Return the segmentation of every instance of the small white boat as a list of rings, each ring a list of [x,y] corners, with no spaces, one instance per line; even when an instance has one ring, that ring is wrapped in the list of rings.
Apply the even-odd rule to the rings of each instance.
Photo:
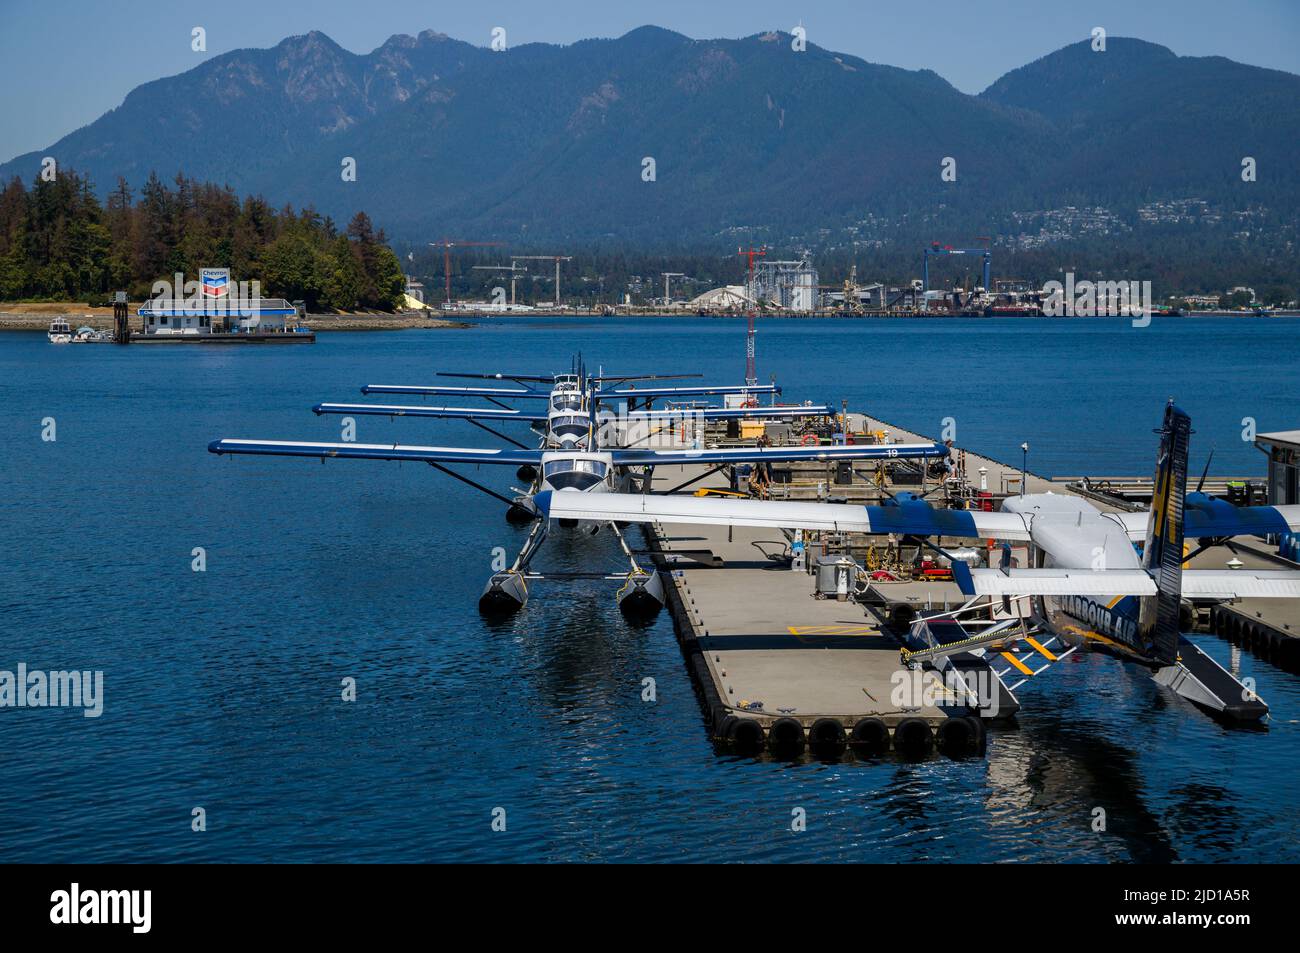
[[[55,317],[51,322],[47,335],[48,340],[52,343],[57,344],[66,344],[72,341],[72,330],[65,317]]]
[[[83,326],[78,328],[75,334],[72,338],[72,343],[112,343],[112,337],[110,333],[106,331],[96,329],[89,326]]]

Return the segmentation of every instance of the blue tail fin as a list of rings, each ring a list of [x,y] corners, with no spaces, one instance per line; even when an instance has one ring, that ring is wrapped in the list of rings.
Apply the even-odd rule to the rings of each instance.
[[[1166,408],[1162,428],[1156,431],[1161,437],[1142,564],[1154,576],[1158,594],[1141,599],[1138,627],[1139,640],[1157,662],[1168,664],[1177,660],[1180,633],[1181,578],[1184,542],[1184,508],[1191,427],[1188,415],[1170,401]]]

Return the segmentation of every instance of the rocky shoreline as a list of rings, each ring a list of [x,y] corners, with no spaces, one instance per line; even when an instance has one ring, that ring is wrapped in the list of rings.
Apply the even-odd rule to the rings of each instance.
[[[316,332],[460,328],[472,327],[470,321],[450,320],[413,313],[355,313],[351,314],[308,314],[305,322]],[[11,311],[0,305],[0,330],[18,330],[45,331],[54,317],[63,316],[74,329],[84,326],[100,329],[112,329],[112,308],[92,308],[74,303],[63,304],[13,305]],[[139,320],[134,304],[131,309],[131,326],[138,331]]]

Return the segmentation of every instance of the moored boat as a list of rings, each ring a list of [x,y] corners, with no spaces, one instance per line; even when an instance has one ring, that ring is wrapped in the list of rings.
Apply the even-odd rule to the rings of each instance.
[[[72,330],[66,319],[62,316],[58,316],[53,319],[47,332],[47,338],[51,343],[60,344],[70,343],[73,335]]]

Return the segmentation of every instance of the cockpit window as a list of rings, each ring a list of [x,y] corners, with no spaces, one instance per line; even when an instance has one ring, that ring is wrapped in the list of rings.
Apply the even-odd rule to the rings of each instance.
[[[547,462],[543,469],[546,478],[569,472],[592,474],[600,480],[604,479],[608,471],[608,464],[601,460],[578,459],[566,458]]]
[[[585,416],[566,416],[554,418],[551,423],[552,428],[557,430],[563,428],[572,428],[576,427],[586,430],[589,424],[589,418]]]

